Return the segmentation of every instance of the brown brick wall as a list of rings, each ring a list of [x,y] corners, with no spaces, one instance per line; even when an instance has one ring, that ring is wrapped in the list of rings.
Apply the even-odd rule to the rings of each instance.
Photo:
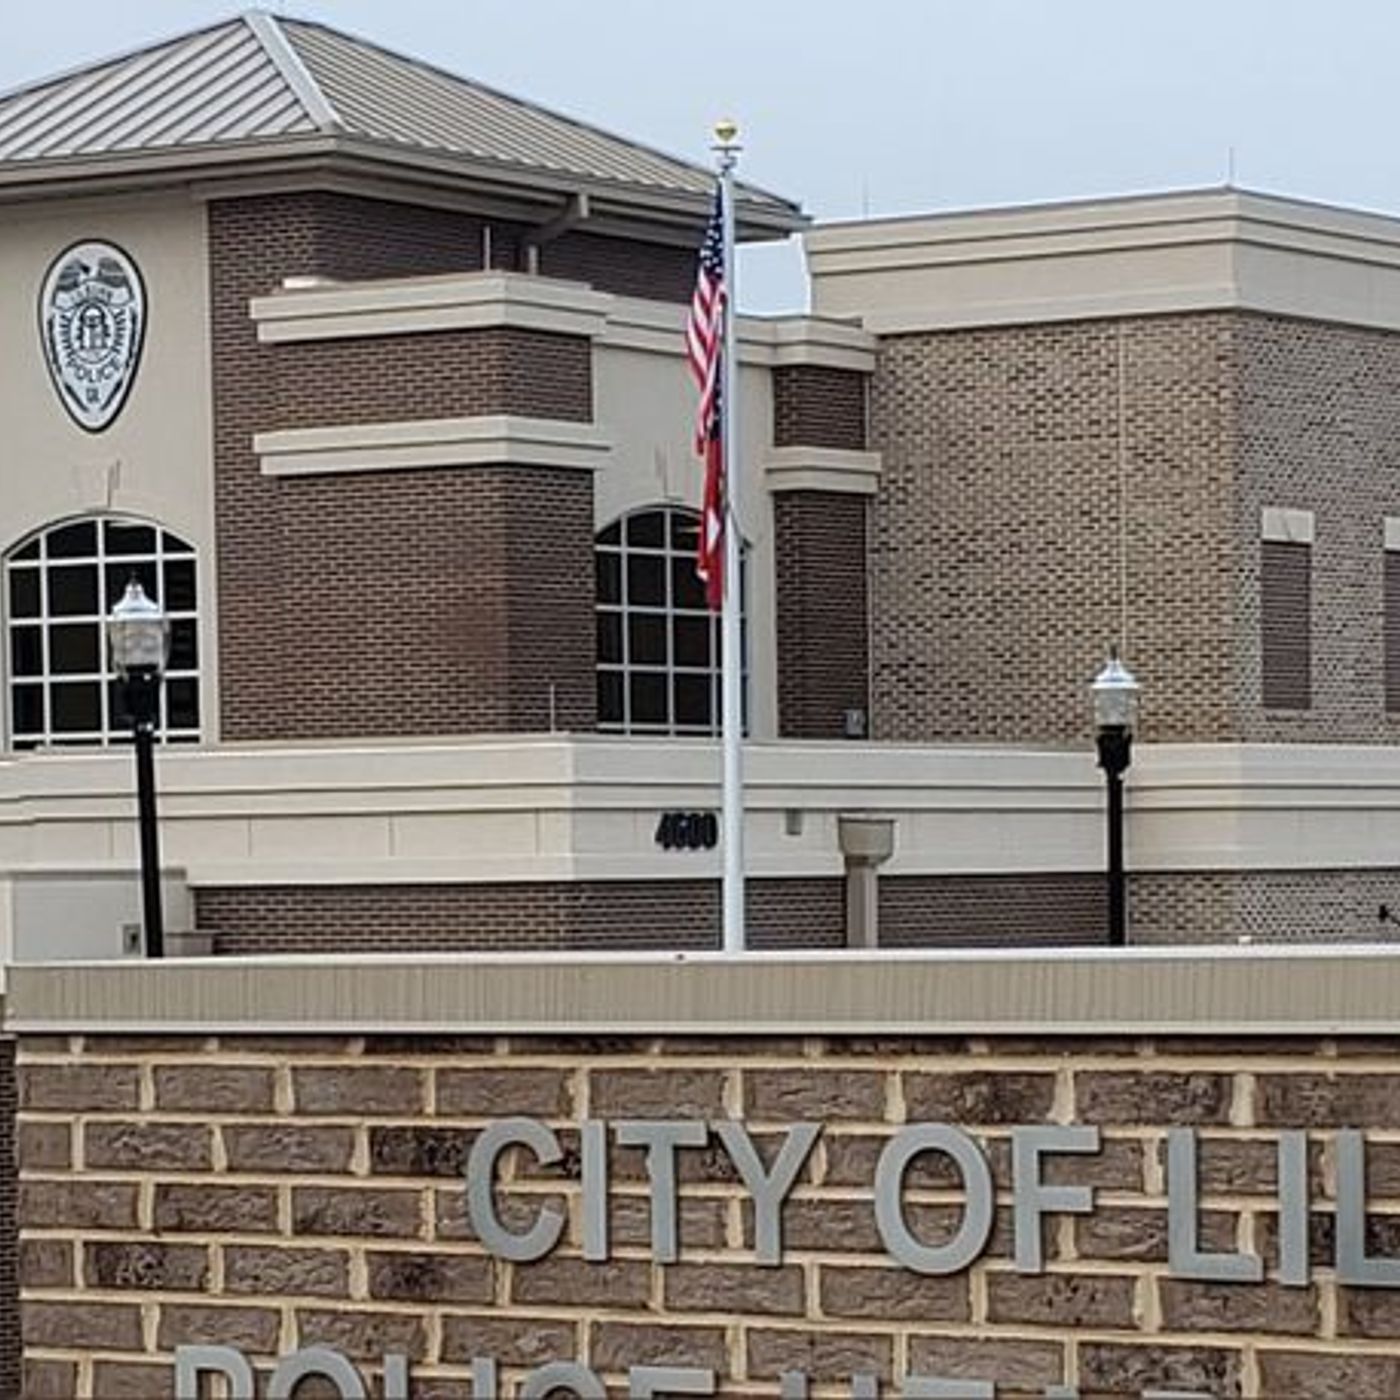
[[[855,371],[819,366],[779,366],[772,371],[774,444],[779,447],[797,445],[862,451],[867,447],[866,398],[869,375]]]
[[[592,483],[587,474],[523,467],[417,471],[292,479],[262,477],[251,444],[256,431],[319,422],[508,411],[587,417],[590,393],[586,345],[560,337],[507,332],[429,338],[415,350],[412,337],[311,347],[259,346],[247,302],[292,273],[366,277],[472,268],[480,250],[480,226],[455,217],[327,194],[218,201],[209,206],[222,734],[224,739],[353,737],[545,729],[552,711],[559,727],[588,731],[596,725],[592,605],[578,581],[592,574]]]
[[[568,883],[214,886],[195,889],[196,926],[213,936],[220,954],[377,950],[706,948],[716,945],[719,924],[718,885],[713,881],[677,879],[665,881],[605,881]],[[1105,895],[1099,875],[926,877],[886,875],[879,886],[882,941],[896,947],[1094,944],[1103,940]],[[755,947],[838,947],[844,944],[844,881],[840,878],[760,878],[747,881],[747,922]]]
[[[716,881],[677,879],[667,881],[417,885],[212,887],[195,890],[197,927],[215,935],[216,951],[227,954],[297,951],[488,949],[706,948],[716,946],[719,935],[719,890]],[[840,879],[749,880],[747,917],[754,946],[839,947],[844,943],[844,885]]]
[[[882,876],[879,886],[880,942],[888,947],[1048,946],[1104,943],[1106,935],[1106,891],[1103,877],[1094,873],[1056,874],[937,876]]]
[[[781,492],[773,497],[779,734],[795,738],[845,738],[843,718],[847,708],[869,709],[869,654],[867,576],[867,497],[813,491]]]
[[[573,231],[540,249],[540,273],[547,276],[588,283],[600,291],[649,299],[688,303],[694,288],[696,269],[696,248],[643,243],[625,239]]]
[[[1400,1209],[1397,1039],[1078,1038],[1050,1042],[999,1037],[370,1037],[88,1037],[26,1040],[21,1046],[20,1125],[23,1316],[30,1394],[168,1397],[174,1344],[223,1341],[249,1350],[262,1366],[298,1344],[338,1346],[373,1371],[386,1348],[410,1353],[420,1395],[463,1396],[471,1355],[496,1354],[511,1394],[530,1364],[577,1356],[620,1387],[628,1363],[659,1361],[715,1367],[725,1397],[773,1397],[779,1371],[801,1367],[834,1395],[849,1393],[851,1371],[920,1371],[1017,1387],[1078,1386],[1085,1395],[1139,1395],[1148,1388],[1199,1390],[1214,1396],[1393,1398],[1400,1380],[1396,1291],[1342,1287],[1328,1261],[1336,1193],[1334,1129],[1352,1125],[1368,1132],[1372,1252],[1395,1255],[1392,1223]],[[581,1117],[739,1117],[761,1138],[807,1116],[824,1125],[783,1212],[783,1264],[754,1264],[751,1214],[719,1148],[679,1149],[681,1260],[658,1265],[648,1246],[646,1167],[635,1149],[614,1149],[611,1173],[612,1261],[582,1261],[576,1125]],[[967,1270],[940,1278],[892,1266],[874,1228],[870,1183],[880,1148],[902,1123],[946,1120],[973,1135],[987,1156],[1003,1205],[988,1251]],[[1201,1284],[1170,1276],[1165,1259],[1164,1134],[1175,1125],[1197,1130],[1203,1245],[1276,1256],[1276,1140],[1285,1127],[1310,1134],[1315,1265],[1307,1286]],[[472,1233],[462,1205],[464,1156],[484,1122],[515,1115],[548,1119],[570,1149],[557,1169],[509,1162],[499,1194],[504,1212],[557,1208],[571,1221],[563,1244],[544,1261],[514,1265],[489,1256]],[[1044,1274],[1019,1274],[1009,1254],[1009,1129],[1040,1122],[1099,1124],[1101,1152],[1055,1165],[1052,1178],[1096,1187],[1093,1214],[1051,1218]],[[949,1231],[960,1198],[940,1157],[915,1161],[904,1186],[912,1221],[932,1238]]]
[[[876,736],[896,740],[1089,742],[1088,684],[1120,626],[1120,555],[1126,544],[1129,578],[1126,660],[1144,683],[1142,724],[1153,740],[1222,740],[1234,728],[1233,583],[1234,516],[1229,443],[1235,418],[1234,341],[1227,315],[1199,315],[896,336],[883,341],[871,392],[872,446],[883,452],[883,479],[872,513],[872,669]],[[1120,471],[1119,364],[1122,368],[1125,471]]]
[[[15,1041],[0,1039],[0,1395],[15,1395],[19,1392],[21,1355],[18,1292],[18,1254],[16,1218],[17,1170],[15,1155],[15,1117],[17,1109],[17,1090],[15,1066]]]
[[[273,391],[262,430],[494,414],[510,414],[585,422],[592,418],[591,348],[587,339],[508,327],[327,341],[296,342],[263,347],[263,370],[271,376]]]

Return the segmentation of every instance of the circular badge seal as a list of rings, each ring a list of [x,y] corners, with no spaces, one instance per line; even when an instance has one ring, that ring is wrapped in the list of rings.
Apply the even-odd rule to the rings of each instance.
[[[43,281],[39,306],[40,331],[47,365],[58,396],[77,424],[89,432],[100,432],[110,425],[121,411],[138,369],[144,337],[146,314],[145,290],[137,266],[121,249],[107,242],[91,241],[72,245],[53,261]]]

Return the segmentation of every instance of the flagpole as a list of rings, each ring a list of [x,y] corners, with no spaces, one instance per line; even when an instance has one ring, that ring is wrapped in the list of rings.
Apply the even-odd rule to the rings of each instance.
[[[745,916],[743,757],[741,545],[739,514],[741,452],[739,448],[736,269],[735,265],[734,170],[741,147],[737,146],[738,127],[725,120],[715,126],[717,166],[723,205],[723,243],[725,300],[721,370],[721,425],[724,495],[724,582],[721,623],[722,645],[722,853],[723,857],[722,910],[723,951],[727,954],[742,953],[746,949]]]

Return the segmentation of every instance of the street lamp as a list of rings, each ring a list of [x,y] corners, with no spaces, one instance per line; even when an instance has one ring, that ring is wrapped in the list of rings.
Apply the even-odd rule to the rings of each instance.
[[[1130,766],[1138,684],[1119,659],[1116,647],[1111,647],[1107,661],[1092,683],[1093,706],[1097,735],[1098,764],[1105,773],[1107,800],[1108,921],[1109,942],[1113,946],[1124,946],[1127,940],[1126,880],[1123,847],[1123,775]]]
[[[133,578],[109,616],[107,628],[111,660],[124,686],[126,702],[132,718],[136,758],[139,839],[146,956],[160,959],[164,952],[153,745],[159,710],[160,688],[169,653],[170,625],[161,608],[147,596],[139,581]]]

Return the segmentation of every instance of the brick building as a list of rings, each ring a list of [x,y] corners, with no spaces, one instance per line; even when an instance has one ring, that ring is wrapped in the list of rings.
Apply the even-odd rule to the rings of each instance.
[[[223,952],[384,948],[704,946],[716,938],[716,853],[659,847],[660,815],[714,807],[717,642],[689,568],[698,485],[679,332],[710,195],[708,173],[317,25],[253,14],[0,98],[1,547],[5,572],[0,847],[8,951],[34,957],[60,906],[76,951],[111,951],[134,906],[129,758],[99,622],[134,571],[174,618],[160,786],[171,907]],[[751,921],[757,943],[838,946],[846,940],[842,819],[874,813],[895,823],[878,902],[885,944],[1100,939],[1102,788],[1092,762],[1086,684],[1113,639],[1145,684],[1142,735],[1130,793],[1133,928],[1139,940],[1384,935],[1377,911],[1399,901],[1400,772],[1387,745],[1400,693],[1400,496],[1387,482],[1400,292],[1395,221],[1225,191],[835,227],[808,232],[814,314],[741,321]],[[806,226],[797,204],[747,188],[737,207],[741,239],[782,238]]]

